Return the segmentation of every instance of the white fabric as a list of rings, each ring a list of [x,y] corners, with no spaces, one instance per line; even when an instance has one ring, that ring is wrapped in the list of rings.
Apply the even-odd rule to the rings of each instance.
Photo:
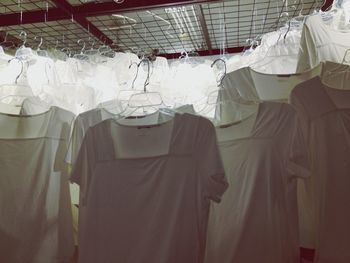
[[[268,74],[295,74],[298,60],[298,56],[300,45],[301,34],[301,30],[291,30],[287,33],[288,29],[284,28],[280,30],[263,35],[262,44],[253,51],[260,54],[257,58],[248,65],[258,72]],[[286,38],[283,37],[286,35]]]
[[[21,106],[19,105],[20,106],[16,105],[13,105],[5,103],[0,102],[0,113],[15,114],[19,114],[21,110]]]
[[[322,82],[328,86],[333,88],[346,90],[350,89],[349,80],[350,82],[350,65],[341,64],[332,62],[327,62],[323,64],[322,75]]]
[[[234,262],[261,263],[292,263],[299,262],[299,250],[297,204],[297,178],[308,176],[308,162],[305,146],[296,113],[290,105],[272,102],[266,102],[259,105],[257,113],[254,113],[249,117],[224,128],[217,128],[217,136],[227,178],[230,186],[223,196],[220,204],[212,204],[209,218],[206,257],[205,263],[230,263]]]
[[[51,58],[36,56],[29,64],[28,68],[25,73],[27,77],[29,86],[31,87],[34,96],[38,96],[44,92],[47,92],[45,88],[49,86],[51,87],[55,87],[59,81],[54,61]],[[22,62],[25,63],[27,62]]]
[[[84,85],[93,89],[95,94],[95,100],[97,104],[117,97],[119,88],[118,80],[114,72],[115,69],[110,68],[102,64],[97,64],[93,69],[90,75],[84,76],[83,81]]]
[[[55,63],[55,67],[61,84],[68,84],[77,83],[78,79],[77,69],[78,71],[78,69],[75,63],[70,59],[69,59],[66,61],[57,60]]]
[[[216,76],[213,70],[210,65],[204,64],[191,64],[190,62],[186,62],[176,61],[171,64],[169,74],[165,81],[164,85],[162,88],[162,93],[166,97],[171,98],[173,102],[181,105],[188,104],[192,104],[196,105],[197,102],[202,99],[207,97],[210,92],[217,89]]]
[[[187,114],[176,114],[174,118],[164,124],[139,128],[118,124],[113,120],[107,120],[89,129],[86,135],[73,171],[72,180],[81,185],[82,205],[86,206],[86,221],[80,226],[81,234],[80,239],[79,262],[126,262],[130,263],[151,262],[155,263],[202,262],[204,253],[207,219],[210,200],[219,201],[227,186],[217,146],[214,128],[209,121],[203,118]],[[134,144],[134,140],[139,141],[136,148],[126,147]]]
[[[115,118],[120,120],[118,121],[124,124],[137,126],[142,125],[150,125],[157,124],[161,120],[166,119],[166,116],[161,117],[161,115],[157,112],[144,116],[139,116],[136,118],[123,119],[118,115],[121,111],[118,101],[114,100],[100,104],[101,108],[98,108],[79,114],[74,121],[72,129],[72,134],[70,139],[68,151],[66,157],[66,162],[70,164],[74,165],[80,150],[81,145],[86,134],[89,128],[107,119]],[[79,204],[79,188],[75,184],[71,184],[70,190],[71,194],[72,203]]]
[[[289,99],[291,91],[293,90],[296,85],[316,76],[321,76],[323,81],[329,85],[344,89],[348,85],[347,81],[350,76],[349,66],[326,61],[319,64],[315,67],[302,73],[290,74],[265,74],[257,72],[250,68],[246,67],[227,74],[224,79],[223,82],[225,89],[221,91],[226,101],[241,101],[242,99],[245,101],[286,101]]]
[[[0,262],[20,263],[24,262],[33,263],[50,263],[65,262],[69,260],[73,253],[74,247],[73,238],[71,208],[69,192],[67,166],[64,162],[64,156],[67,149],[71,123],[74,117],[71,113],[53,106],[49,111],[36,115],[23,116],[0,114],[0,205],[1,209],[0,226],[0,245],[1,249]]]
[[[241,55],[234,56],[227,61],[227,73],[246,67],[250,67],[259,73],[272,74],[294,74],[296,71],[301,35],[301,30],[293,29],[289,30],[288,34],[286,35],[288,28],[282,28],[280,30],[268,33],[263,35],[260,45],[254,49],[248,49]],[[285,34],[286,38],[284,39]]]
[[[9,61],[0,60],[0,85],[12,83],[14,83],[14,82],[16,78],[21,72],[22,65],[20,61],[16,59],[13,59]]]
[[[135,54],[131,53],[127,53],[117,52],[114,57],[115,58],[109,59],[107,60],[106,65],[107,66],[112,69],[118,81],[118,84],[121,89],[129,89],[131,86],[133,80],[136,75],[136,67],[134,64],[130,69],[129,67],[132,63],[137,64],[141,61],[140,60]]]
[[[301,41],[301,48],[298,61],[297,72],[303,72],[318,65],[320,62],[327,61],[342,63],[345,53],[350,47],[350,30],[341,31],[334,29],[323,20],[321,14],[316,14],[308,17],[304,25]]]
[[[320,78],[316,77],[298,85],[291,94],[291,103],[296,107],[303,122],[303,129],[311,155],[311,178],[300,184],[299,200],[302,241],[304,247],[315,247],[316,251],[315,263],[341,263],[350,262],[350,252],[349,248],[350,240],[350,209],[348,204],[350,183],[349,177],[350,171],[350,144],[349,140],[350,130],[350,91],[331,88],[321,82]]]
[[[25,115],[29,115],[38,114],[49,110],[50,108],[49,104],[48,104],[45,102],[36,97],[27,97],[29,98],[25,98],[22,103],[22,108],[20,114]]]
[[[274,74],[265,74],[257,72],[248,67],[237,70],[226,75],[223,81],[224,87],[228,88],[227,89],[228,94],[224,95],[235,101],[240,101],[241,98],[247,101],[274,100],[288,100],[291,90],[298,84],[313,77],[321,74],[322,70],[322,66],[321,64],[311,70],[300,74],[284,74],[280,75]]]
[[[72,134],[69,145],[69,149],[67,153],[66,160],[69,164],[74,164],[76,160],[80,150],[81,145],[86,134],[88,129],[101,122],[108,119],[119,119],[118,121],[124,124],[136,126],[143,125],[148,125],[157,124],[160,119],[160,115],[158,111],[152,114],[147,115],[143,116],[139,116],[134,118],[123,119],[122,116],[119,116],[119,109],[113,109],[116,111],[108,111],[112,109],[111,102],[109,103],[110,108],[98,108],[79,114],[76,118],[74,122],[72,130]]]

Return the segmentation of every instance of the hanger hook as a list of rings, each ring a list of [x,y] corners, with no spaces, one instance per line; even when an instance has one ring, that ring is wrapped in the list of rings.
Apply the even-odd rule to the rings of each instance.
[[[56,44],[54,48],[56,51],[57,49],[59,44],[59,40],[57,38],[56,40]]]
[[[43,43],[43,39],[44,38],[40,37],[40,41],[36,50],[38,50],[36,51],[40,50],[40,46],[41,47]],[[37,40],[38,36],[36,36],[35,35],[34,40]]]
[[[299,16],[302,16],[303,15],[304,7],[304,0],[300,0],[301,6],[301,8],[299,12]]]
[[[221,61],[224,65],[224,72],[222,76],[220,77],[219,84],[221,87],[222,83],[222,82],[224,78],[226,75],[227,69],[225,60],[221,59],[223,58],[219,58],[215,60],[214,60],[212,64],[211,65],[212,68],[217,62]]]
[[[136,74],[133,80],[132,85],[132,89],[134,89],[134,84],[137,78],[138,74],[139,67],[138,66],[137,62],[132,62],[129,66],[129,70],[131,67],[131,66],[135,64],[136,66],[136,70],[137,68],[136,73]]]
[[[144,92],[147,92],[147,88],[146,90],[147,85],[149,85],[150,69],[150,62],[148,58],[143,58],[145,59],[142,59],[138,65],[138,68],[143,62],[147,62],[147,77],[144,84]]]
[[[16,76],[15,83],[16,85],[19,78],[22,74],[24,69],[24,64],[22,60],[16,57],[13,58],[8,61],[9,64],[12,60],[16,60],[15,59],[19,61],[21,64],[21,68],[20,73]]]
[[[91,49],[92,51],[95,44],[95,41],[92,37],[91,40],[89,44],[91,45]]]
[[[21,31],[19,35],[20,39],[21,37],[22,42],[22,46],[24,47],[27,41],[27,33],[25,31]]]
[[[189,58],[188,53],[185,49],[184,51],[182,51],[180,56],[179,59],[186,58],[184,59],[188,59]]]
[[[86,45],[86,44],[84,40],[82,39],[80,39],[76,42],[79,44],[83,43],[83,44],[82,48],[80,52],[82,55],[85,49]]]
[[[48,83],[49,84],[50,84],[50,80],[48,74],[47,68],[49,68],[51,71],[51,67],[49,63],[47,61],[45,64],[45,72]]]

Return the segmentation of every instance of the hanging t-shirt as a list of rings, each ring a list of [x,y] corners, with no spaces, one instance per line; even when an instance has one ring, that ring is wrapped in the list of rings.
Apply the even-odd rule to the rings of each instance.
[[[279,75],[259,73],[248,67],[237,70],[226,75],[223,81],[224,87],[228,88],[226,96],[226,100],[240,101],[241,98],[247,101],[275,100],[284,101],[288,100],[291,90],[298,84],[313,77],[321,74],[322,70],[322,66],[321,64],[311,70],[300,74]]]
[[[98,108],[79,114],[76,118],[73,125],[72,131],[72,135],[70,140],[69,147],[66,158],[67,162],[74,165],[78,155],[84,138],[89,128],[105,120],[113,118],[118,120],[121,123],[127,125],[132,125],[136,126],[143,125],[150,125],[157,124],[161,119],[165,119],[167,117],[161,115],[158,111],[151,114],[146,115],[142,116],[130,116],[125,119],[121,116],[119,116],[119,107],[113,108],[112,102],[105,108]]]
[[[97,108],[83,113],[78,115],[75,120],[73,125],[71,137],[68,150],[66,157],[66,162],[70,164],[74,165],[81,147],[84,138],[89,128],[105,120],[112,118],[120,118],[119,122],[129,125],[148,125],[157,124],[161,119],[159,112],[156,112],[152,114],[125,119],[118,117],[118,113],[120,112],[118,107],[114,108],[111,100],[107,105],[109,109],[101,108]],[[75,185],[71,185],[71,193],[72,203],[79,204],[79,188]],[[164,121],[167,116],[163,116]]]
[[[210,210],[206,255],[206,263],[256,262],[263,263],[292,263],[299,262],[299,250],[297,204],[297,177],[303,178],[309,176],[307,155],[296,113],[290,105],[282,103],[270,102],[259,103],[257,112],[252,114],[248,117],[231,125],[216,129],[220,152],[222,157],[226,175],[230,186],[223,196],[220,204],[212,204]]]
[[[120,124],[114,120],[107,120],[89,129],[85,137],[73,171],[72,180],[81,186],[82,204],[86,206],[86,220],[80,228],[80,237],[79,262],[123,262],[134,263],[150,262],[154,263],[203,262],[208,212],[210,200],[219,201],[227,186],[217,145],[214,127],[207,119],[187,114],[175,114],[174,118],[160,125],[132,127]]]
[[[316,251],[315,263],[337,263],[350,262],[350,251],[349,247],[350,241],[350,207],[348,201],[350,197],[350,158],[350,91],[331,88],[322,83],[321,79],[317,77],[298,85],[291,93],[291,103],[296,107],[302,121],[303,130],[311,156],[311,177],[304,182],[300,182],[299,192],[300,222],[303,247],[315,247]]]
[[[350,46],[350,30],[345,30],[343,31],[334,29],[323,20],[321,14],[316,14],[308,17],[305,21],[300,44],[301,48],[299,52],[299,56],[297,68],[297,72],[303,72],[317,66],[320,62],[329,61],[340,63],[342,63],[345,55]]]
[[[49,111],[40,114],[23,116],[4,114],[0,114],[0,205],[1,209],[0,224],[0,262],[23,263],[48,263],[67,262],[72,255],[74,250],[71,209],[67,166],[64,161],[64,156],[68,146],[68,141],[73,114],[59,108],[51,107]]]
[[[243,101],[288,101],[291,92],[296,85],[317,76],[321,76],[323,81],[328,85],[344,89],[347,89],[348,82],[347,82],[350,76],[349,66],[337,63],[327,61],[321,63],[314,68],[303,73],[289,74],[265,74],[257,72],[250,68],[242,68],[226,75],[223,82],[225,88],[221,93],[221,100],[228,101],[236,101],[240,102],[243,98]]]

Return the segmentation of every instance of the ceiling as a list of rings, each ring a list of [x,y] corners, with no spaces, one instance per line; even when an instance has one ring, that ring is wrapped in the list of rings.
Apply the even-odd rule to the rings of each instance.
[[[236,0],[218,1],[184,0],[180,1],[152,0],[145,1],[121,0],[120,4],[106,0],[95,1],[84,0],[1,0],[0,9],[0,24],[2,41],[22,43],[20,34],[23,30],[27,34],[26,45],[37,48],[42,37],[43,41],[41,49],[52,47],[61,48],[67,48],[79,52],[85,44],[86,49],[95,48],[103,44],[111,46],[117,50],[147,51],[159,48],[159,53],[171,56],[184,51],[197,51],[202,55],[218,54],[224,49],[229,52],[241,51],[243,47],[247,45],[247,40],[274,30],[285,23],[286,19],[302,14],[306,15],[320,9],[329,7],[333,1],[305,0]]]

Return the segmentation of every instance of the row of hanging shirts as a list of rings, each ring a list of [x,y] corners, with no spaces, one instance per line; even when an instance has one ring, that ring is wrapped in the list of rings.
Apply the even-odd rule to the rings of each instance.
[[[144,65],[145,76],[140,83],[139,89],[124,100],[115,100],[104,102],[100,106],[74,117],[72,113],[54,108],[44,113],[43,118],[50,117],[49,126],[42,130],[47,134],[35,134],[42,137],[62,138],[59,154],[59,162],[55,164],[55,171],[63,171],[63,159],[76,167],[72,180],[80,185],[80,197],[76,197],[73,189],[72,196],[80,206],[81,217],[86,219],[81,222],[81,240],[85,240],[80,252],[83,262],[97,262],[94,257],[98,257],[93,246],[94,240],[87,225],[91,226],[95,224],[94,220],[98,207],[88,210],[86,205],[95,200],[88,195],[92,193],[99,194],[97,185],[91,184],[91,179],[97,180],[97,177],[89,177],[93,170],[89,166],[96,161],[96,157],[107,163],[113,160],[113,144],[121,131],[127,137],[135,132],[139,137],[147,136],[149,129],[157,127],[160,119],[166,122],[175,118],[176,122],[174,136],[175,146],[160,150],[163,156],[182,153],[186,155],[191,147],[197,147],[201,144],[201,169],[207,171],[214,167],[218,173],[222,173],[217,151],[206,144],[210,142],[215,144],[212,137],[206,138],[202,136],[213,135],[213,127],[203,120],[188,115],[178,116],[183,112],[202,115],[197,107],[201,107],[204,116],[208,112],[213,115],[221,154],[229,187],[223,197],[222,204],[212,205],[208,228],[208,243],[205,259],[209,262],[231,262],[235,260],[246,262],[257,260],[261,262],[296,262],[298,257],[298,246],[317,249],[317,262],[327,262],[326,258],[332,258],[332,262],[345,262],[350,257],[346,252],[348,241],[346,235],[340,237],[341,229],[347,235],[348,229],[345,223],[348,214],[346,206],[339,212],[332,199],[323,206],[317,206],[339,214],[336,221],[343,217],[340,224],[331,219],[332,215],[327,213],[320,217],[326,221],[314,223],[313,213],[323,211],[315,209],[312,199],[308,199],[315,189],[319,191],[324,181],[330,179],[321,168],[323,164],[331,163],[330,167],[336,172],[340,195],[345,193],[343,187],[348,185],[342,174],[349,169],[343,165],[347,155],[346,143],[339,141],[329,142],[320,132],[326,127],[337,127],[329,131],[332,139],[347,137],[343,129],[346,125],[346,108],[350,108],[344,100],[348,96],[340,89],[348,89],[349,69],[347,62],[347,51],[350,47],[349,33],[343,31],[341,44],[333,36],[334,30],[323,30],[330,27],[320,27],[321,22],[331,23],[329,18],[341,14],[342,10],[317,13],[306,18],[300,37],[297,62],[293,62],[295,53],[291,55],[291,68],[295,68],[294,73],[278,72],[290,64],[279,62],[279,66],[268,68],[275,63],[269,59],[265,63],[253,62],[265,67],[273,73],[268,74],[256,71],[249,66],[253,58],[268,58],[270,54],[279,57],[274,52],[281,45],[281,36],[286,35],[285,41],[294,36],[288,28],[281,32],[270,33],[276,40],[266,48],[263,40],[261,45],[249,54],[244,55],[240,58],[250,57],[248,66],[241,67],[231,72],[229,68],[232,61],[228,60],[227,65],[221,60],[214,63],[224,69],[216,76],[213,71],[214,66],[210,61],[207,65],[213,77],[213,88],[206,92],[203,100],[197,101],[198,105],[176,108],[165,103],[166,98],[161,91],[152,91],[149,82],[152,77],[150,61],[139,61],[132,67],[128,62],[123,66],[134,70],[129,82],[131,88],[137,72]],[[226,187],[224,178],[217,177],[208,184],[212,200],[219,200]],[[307,151],[314,153],[332,153],[337,156],[337,150],[340,146],[343,154],[340,159],[342,164],[334,160],[323,162],[317,154],[312,156],[311,168],[307,162]],[[133,147],[123,144],[129,142],[137,147],[138,140],[118,140],[115,146],[120,159],[136,157],[128,155]],[[306,203],[299,203],[302,229],[300,233],[301,239],[296,235],[298,224],[296,208],[296,183],[305,191],[300,199]],[[16,125],[11,116],[6,117],[7,129],[2,130],[2,137],[14,139],[11,130],[16,130]],[[201,64],[193,66],[182,60],[173,62],[178,65],[177,72],[181,71],[181,65],[186,69],[200,68]],[[309,116],[316,128],[312,130],[311,145],[317,148],[305,149],[306,145],[310,145],[308,126]],[[144,129],[127,130],[123,125],[129,125],[134,120],[138,126],[144,121]],[[3,148],[3,158],[14,149],[10,139]],[[251,242],[256,242],[256,233],[259,233],[259,241],[254,249],[260,249],[261,254],[251,253]],[[179,138],[191,138],[198,136],[199,144],[193,145],[188,141],[180,143]],[[22,139],[35,137],[27,130],[15,135]],[[324,235],[328,223],[336,230],[336,235]],[[109,127],[116,133],[112,141],[109,133],[99,133]],[[145,147],[135,159],[142,158],[151,147]],[[107,196],[115,192],[114,188],[105,184]],[[322,121],[323,116],[337,115],[343,108],[345,113]],[[193,133],[197,123],[201,123],[202,130],[197,134]],[[310,69],[296,74],[296,69],[306,65]],[[269,101],[286,101],[291,98],[293,107],[285,103],[278,103]],[[327,194],[338,197],[335,189],[327,189]],[[272,166],[261,169],[256,160]],[[168,138],[169,131],[166,137],[156,136],[150,143],[156,145],[157,138]],[[182,127],[188,127],[190,136],[178,136],[187,130]],[[21,236],[21,231],[13,227],[13,235]],[[69,215],[62,213],[60,220],[66,222]],[[45,244],[46,233],[43,229],[41,244]],[[334,245],[340,245],[342,253],[337,254]],[[276,168],[274,157],[284,165]],[[69,200],[62,203],[66,210],[69,209]],[[61,252],[63,256],[72,252],[67,248]],[[272,148],[279,151],[278,159],[273,151],[266,150]],[[117,256],[103,253],[99,255],[108,258]],[[329,41],[323,45],[319,42],[315,43],[315,39]],[[303,125],[299,126],[297,114],[301,117]],[[236,220],[234,225],[229,221],[231,215]],[[172,126],[172,121],[162,128],[167,129]],[[28,256],[27,250],[23,249],[20,254]],[[30,106],[20,105],[29,110],[24,115],[30,113]],[[4,192],[16,200],[14,193]],[[99,229],[108,235],[110,229]],[[40,122],[40,115],[31,117]],[[108,252],[113,252],[113,246],[108,246]],[[30,122],[30,115],[22,120]],[[261,147],[260,142],[272,147]],[[120,167],[131,167],[127,162]],[[114,122],[120,123],[116,126],[108,126]],[[69,223],[63,228],[69,232]],[[323,149],[323,145],[336,147]],[[332,46],[332,49],[323,49],[324,46]],[[318,177],[322,178],[321,183],[316,183]],[[15,255],[9,249],[8,256]],[[324,197],[323,193],[316,192],[322,197],[318,202]],[[43,256],[38,249],[37,257]],[[54,177],[50,177],[50,183],[53,184]],[[47,214],[52,217],[54,209]],[[52,195],[56,188],[49,189]],[[315,38],[319,32],[323,37]],[[301,177],[300,181],[295,181],[295,177]],[[35,230],[33,235],[28,234],[28,238],[35,236]],[[258,176],[262,170],[265,176]],[[252,213],[256,213],[254,217],[248,217]],[[28,143],[41,143],[28,140]],[[38,159],[43,155],[37,152]],[[26,173],[19,169],[18,174]],[[22,80],[19,76],[17,86]],[[65,183],[61,188],[67,190]],[[5,224],[11,223],[11,217]],[[118,238],[118,234],[109,238]],[[61,122],[61,129],[56,129]],[[202,251],[203,247],[195,248]],[[68,86],[71,92],[73,86]],[[73,125],[72,136],[70,129]],[[281,173],[287,177],[280,177]],[[261,203],[257,202],[256,195]],[[330,90],[327,86],[335,88]],[[87,132],[89,138],[85,139]],[[31,124],[31,129],[36,125]],[[336,138],[334,133],[339,133]],[[307,139],[306,144],[302,139]],[[85,218],[90,214],[90,219]],[[258,183],[260,187],[254,187]],[[315,46],[314,50],[309,48]],[[108,153],[103,151],[109,149]]]
[[[90,54],[82,52],[72,58],[60,59],[50,57],[47,51],[34,51],[24,45],[17,50],[15,57],[11,57],[3,53],[0,74],[0,93],[4,96],[14,96],[16,92],[20,95],[29,94],[43,101],[43,104],[50,104],[64,108],[76,114],[83,112],[96,107],[101,103],[114,99],[126,100],[125,95],[143,90],[146,82],[148,91],[154,91],[161,92],[169,105],[184,103],[191,103],[204,98],[209,89],[216,89],[215,74],[210,66],[211,60],[204,63],[188,63],[188,59],[181,59],[169,65],[168,61],[162,57],[157,57],[155,61],[143,62],[135,54],[118,52],[111,58],[99,53]]]
[[[40,49],[42,41],[35,52],[24,45],[17,51],[14,59],[2,52],[2,67],[0,71],[0,85],[18,84],[29,87],[24,93],[33,95],[43,101],[43,104],[52,104],[69,110],[76,114],[83,112],[96,107],[101,103],[114,99],[124,100],[126,94],[130,96],[134,90],[138,91],[142,90],[147,77],[148,68],[146,63],[142,63],[141,67],[134,67],[142,61],[135,55],[131,53],[116,53],[104,45],[98,49],[86,49],[84,42],[82,50],[71,58],[60,52],[54,50],[50,53],[57,57],[50,57],[49,52]],[[269,74],[292,74],[305,71],[305,65],[310,62],[300,62],[299,55],[305,54],[306,58],[309,51],[302,48],[301,41],[306,41],[307,36],[302,38],[302,29],[305,21],[313,20],[317,17],[322,17],[328,28],[335,28],[339,26],[346,29],[346,24],[344,20],[347,16],[347,8],[335,5],[331,11],[314,14],[310,18],[300,15],[287,21],[285,25],[277,31],[258,36],[256,40],[251,41],[252,46],[241,55],[229,57],[226,61],[228,73],[243,68],[248,67],[257,72]],[[216,81],[217,72],[210,65],[213,61],[187,57],[169,61],[160,56],[154,61],[150,63],[150,73],[147,87],[149,91],[156,91],[161,93],[167,105],[172,106],[176,105],[193,104],[200,110],[207,99],[209,93],[211,97],[217,88]],[[0,88],[0,92],[4,96],[12,95],[7,93],[6,88]],[[122,97],[119,93],[125,90],[131,90]],[[339,43],[346,48],[346,43]],[[310,66],[316,66],[316,61]],[[343,59],[337,57],[337,61]],[[211,112],[208,116],[213,117]],[[344,61],[348,59],[345,55]]]

